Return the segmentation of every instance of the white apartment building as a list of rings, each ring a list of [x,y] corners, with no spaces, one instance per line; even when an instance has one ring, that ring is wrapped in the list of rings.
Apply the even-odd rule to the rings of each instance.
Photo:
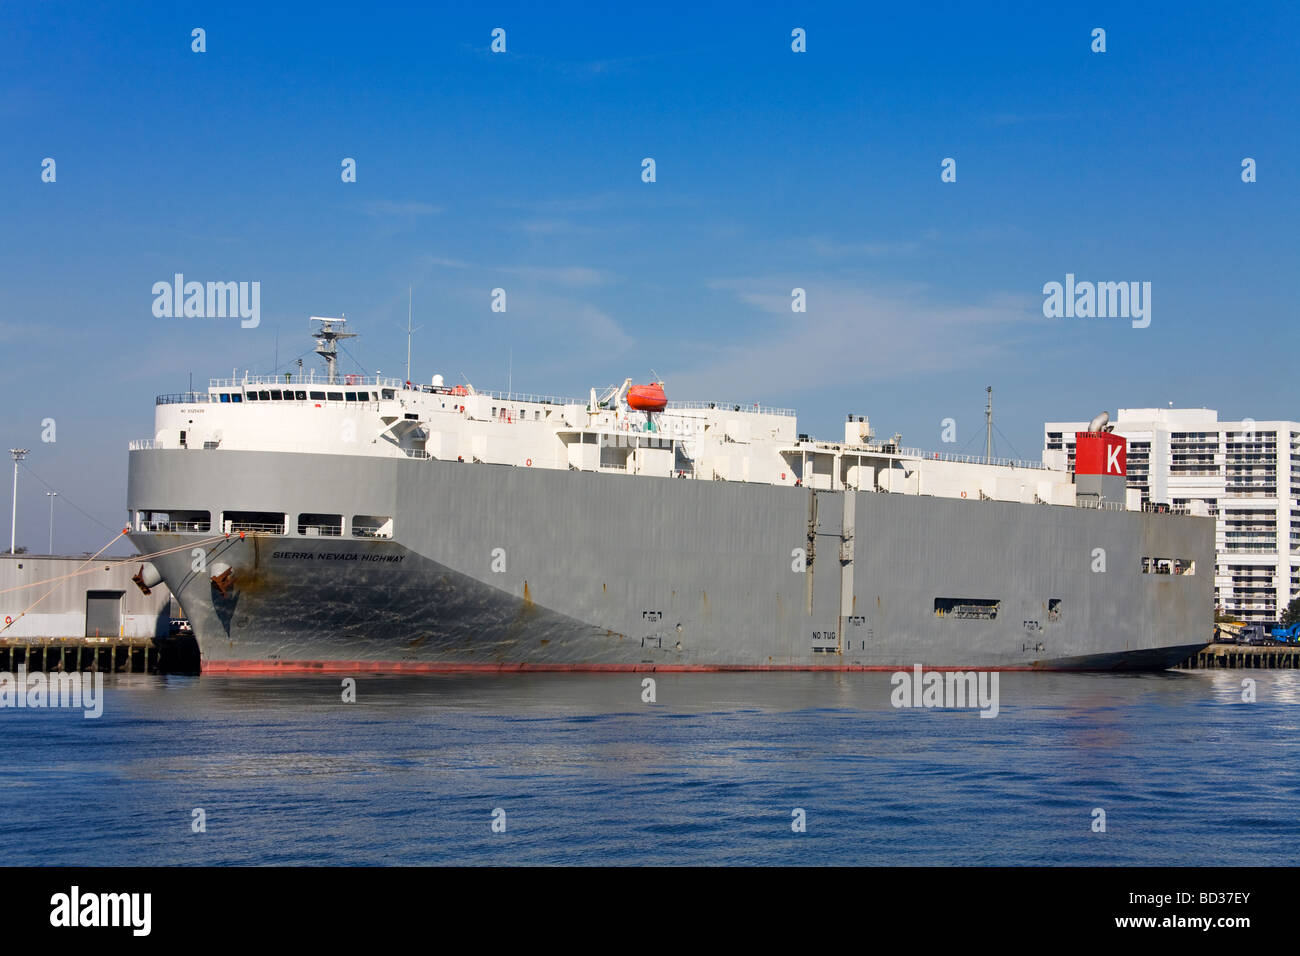
[[[1163,503],[1198,511],[1203,505],[1216,520],[1216,606],[1237,619],[1260,623],[1275,622],[1295,594],[1300,594],[1300,423],[1292,421],[1219,421],[1216,411],[1208,409],[1118,409],[1113,431],[1128,440],[1127,483],[1131,493],[1140,492],[1142,502]],[[1044,465],[1074,469],[1075,433],[1086,429],[1087,422],[1049,422],[1045,423]]]

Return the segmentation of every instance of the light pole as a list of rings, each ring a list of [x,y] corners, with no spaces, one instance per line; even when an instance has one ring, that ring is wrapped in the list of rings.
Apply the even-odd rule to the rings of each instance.
[[[10,449],[14,462],[13,495],[13,505],[11,515],[11,543],[10,554],[15,553],[16,543],[16,503],[18,472],[18,464],[27,456],[29,449]]]
[[[45,493],[49,501],[50,507],[49,530],[49,540],[48,553],[52,555],[53,551],[52,543],[53,539],[54,509],[54,500],[58,493],[57,491],[46,491]]]

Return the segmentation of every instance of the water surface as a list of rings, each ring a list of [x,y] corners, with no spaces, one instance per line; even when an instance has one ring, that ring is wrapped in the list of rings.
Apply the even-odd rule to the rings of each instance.
[[[496,676],[360,677],[355,704],[342,702],[341,678],[109,677],[104,715],[88,721],[76,710],[0,710],[7,751],[0,772],[0,860],[7,864],[1013,864],[1295,864],[1300,861],[1298,748],[1300,672],[1219,671],[1151,675],[1001,674],[999,717],[981,719],[976,711],[894,709],[888,673],[681,674],[656,677],[656,703],[641,702],[643,675],[519,674]],[[1242,703],[1242,678],[1255,679],[1258,702]],[[807,833],[791,832],[792,809],[806,811]],[[1093,808],[1106,810],[1107,833],[1092,833]],[[206,813],[206,833],[191,832],[195,807]],[[495,808],[505,810],[506,833],[491,832]]]

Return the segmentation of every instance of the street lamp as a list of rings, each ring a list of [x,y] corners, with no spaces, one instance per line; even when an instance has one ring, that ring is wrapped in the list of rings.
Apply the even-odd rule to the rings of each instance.
[[[58,491],[46,491],[45,493],[49,501],[50,506],[49,529],[49,539],[48,554],[54,554],[52,545],[53,537],[54,511],[54,498],[58,496]]]
[[[13,506],[11,514],[11,543],[10,554],[15,553],[16,543],[16,506],[18,471],[18,465],[30,451],[26,449],[9,449],[14,461],[13,496]]]

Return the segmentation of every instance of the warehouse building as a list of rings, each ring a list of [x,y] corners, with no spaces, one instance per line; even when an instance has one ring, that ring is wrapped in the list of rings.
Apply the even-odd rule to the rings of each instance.
[[[112,637],[132,638],[167,637],[174,612],[172,597],[165,585],[155,585],[147,596],[132,580],[142,562],[117,558],[99,558],[92,562],[86,557],[14,554],[0,554],[0,639],[29,638]]]

